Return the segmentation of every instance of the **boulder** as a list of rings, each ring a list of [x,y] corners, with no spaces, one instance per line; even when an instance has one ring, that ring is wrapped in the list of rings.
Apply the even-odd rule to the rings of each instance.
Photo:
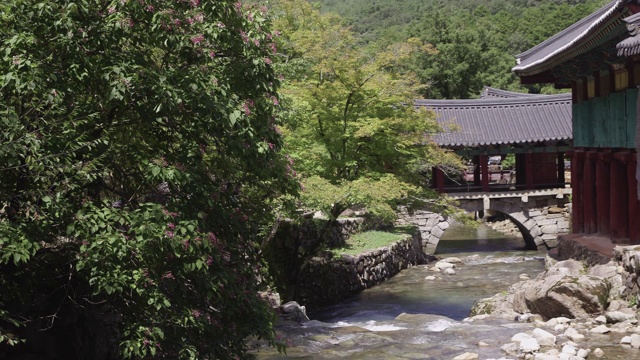
[[[518,344],[511,342],[513,343],[509,343],[502,346],[501,349],[506,355],[511,356],[517,354],[518,350]]]
[[[605,313],[605,316],[608,323],[618,323],[633,320],[637,320],[636,315],[634,311],[630,309],[622,309],[618,311],[610,311]]]
[[[540,346],[538,342],[535,338],[528,338],[521,340],[519,346],[519,350],[523,353],[532,353],[536,352],[540,350]]]
[[[292,320],[296,321],[300,323],[309,321],[310,320],[307,315],[305,306],[301,306],[295,301],[291,301],[284,304],[280,307],[281,313],[280,317],[286,320]]]
[[[584,339],[585,337],[584,335],[579,333],[576,329],[570,327],[564,332],[564,336],[572,340],[573,341],[579,341]]]
[[[609,287],[608,283],[602,278],[586,275],[570,276],[560,275],[552,275],[536,282],[533,286],[528,287],[525,291],[525,301],[528,309],[533,313],[540,314],[543,318],[548,319],[562,316],[572,318],[583,318],[592,315],[599,314],[603,312],[607,303]]]
[[[585,271],[583,263],[577,260],[571,259],[559,261],[538,276],[538,278],[543,278],[555,275],[568,275],[575,276],[579,275],[584,274]]]
[[[567,344],[562,347],[562,351],[560,351],[564,354],[567,354],[573,356],[577,355],[577,351],[576,347],[572,345]]]
[[[600,325],[596,327],[591,329],[590,330],[591,333],[601,334],[605,334],[610,332],[612,330],[605,325]]]
[[[537,328],[532,331],[532,336],[536,339],[540,346],[545,346],[549,347],[557,345],[556,344],[556,336],[542,329],[538,328]]]

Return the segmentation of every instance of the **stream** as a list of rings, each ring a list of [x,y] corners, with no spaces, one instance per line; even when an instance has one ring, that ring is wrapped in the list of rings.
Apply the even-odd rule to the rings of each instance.
[[[259,359],[451,359],[466,352],[478,353],[480,359],[500,358],[505,356],[500,349],[514,334],[533,330],[533,324],[491,318],[473,322],[465,321],[474,302],[506,290],[512,284],[518,282],[521,274],[527,274],[532,278],[544,270],[544,253],[523,250],[524,239],[516,237],[508,237],[484,225],[474,228],[455,226],[447,230],[436,251],[439,257],[458,257],[464,264],[456,264],[456,275],[447,275],[429,270],[433,264],[416,266],[402,271],[390,280],[366,290],[351,299],[308,314],[311,321],[301,325],[284,325],[276,327],[277,335],[287,343],[287,354],[279,354],[274,348],[263,348],[253,353]],[[427,276],[435,276],[436,280],[426,280]]]

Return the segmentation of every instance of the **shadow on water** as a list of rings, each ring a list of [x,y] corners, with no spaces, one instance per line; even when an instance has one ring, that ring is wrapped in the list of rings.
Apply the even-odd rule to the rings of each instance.
[[[493,229],[480,222],[477,227],[465,226],[459,224],[455,224],[445,231],[440,240],[436,249],[436,255],[452,255],[460,253],[485,253],[490,252],[507,253],[515,251],[519,252],[521,251],[531,253],[531,251],[526,250],[526,244],[524,239],[521,235],[515,236],[508,236]]]

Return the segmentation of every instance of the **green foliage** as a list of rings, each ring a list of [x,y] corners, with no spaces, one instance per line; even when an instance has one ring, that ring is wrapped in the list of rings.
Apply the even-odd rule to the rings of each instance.
[[[298,184],[287,170],[288,161],[278,152],[282,145],[275,116],[280,82],[271,63],[275,47],[265,9],[244,7],[229,1],[58,1],[10,0],[0,4],[0,123],[0,249],[0,342],[14,344],[21,334],[39,334],[32,330],[22,332],[20,325],[38,326],[34,319],[52,318],[50,329],[56,330],[57,309],[70,308],[81,313],[103,303],[119,315],[120,352],[123,357],[210,358],[247,357],[244,339],[253,334],[276,344],[271,326],[274,316],[258,294],[256,242],[271,219],[273,200],[286,193],[295,194]],[[48,313],[28,301],[49,304],[54,297],[47,290],[23,285],[38,283],[44,272],[53,281],[57,302]]]
[[[514,154],[509,154],[501,161],[502,169],[507,170],[511,170],[515,169],[516,162]]]
[[[393,42],[403,41],[415,36],[435,47],[436,53],[414,57],[414,65],[421,82],[428,86],[420,93],[427,98],[472,98],[478,96],[483,86],[490,86],[510,90],[525,90],[510,70],[516,64],[513,56],[527,50],[584,17],[608,2],[607,0],[548,0],[532,1],[494,0],[472,1],[456,0],[452,1],[432,0],[427,1],[413,0],[384,1],[380,0],[353,0],[348,2],[332,0],[318,0],[323,12],[332,12],[342,15],[355,32],[367,43],[379,43],[383,47]],[[530,92],[538,93],[544,90],[539,85],[528,88]]]
[[[287,60],[283,67],[290,76],[283,89],[283,101],[288,109],[284,129],[286,150],[295,162],[294,168],[302,175],[304,188],[302,199],[306,207],[320,210],[333,219],[350,206],[365,206],[370,213],[390,220],[393,216],[393,205],[398,201],[424,192],[420,189],[425,186],[425,174],[435,164],[455,167],[459,165],[457,157],[432,143],[428,136],[441,130],[432,112],[410,106],[421,87],[416,76],[408,69],[407,64],[413,54],[432,50],[415,38],[382,49],[362,47],[352,33],[342,25],[339,18],[320,14],[307,3],[299,0],[281,0],[276,25],[282,29],[284,35],[280,42]]]

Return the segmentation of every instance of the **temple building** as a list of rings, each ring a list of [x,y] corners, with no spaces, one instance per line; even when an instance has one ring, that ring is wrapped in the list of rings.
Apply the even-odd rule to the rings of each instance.
[[[448,173],[438,168],[434,169],[432,186],[440,192],[488,192],[543,189],[565,187],[565,153],[571,149],[572,143],[571,114],[571,93],[556,95],[536,95],[512,92],[485,87],[480,99],[460,100],[416,100],[413,105],[429,108],[436,113],[438,122],[447,130],[435,136],[433,140],[441,146],[454,150],[458,154],[469,161],[469,170],[460,176]],[[509,169],[500,165],[509,156],[513,157],[512,165]]]
[[[573,132],[573,150],[569,152],[572,160],[571,168],[572,204],[572,232],[587,237],[605,238],[615,243],[640,243],[640,204],[638,196],[638,177],[640,173],[637,166],[638,134],[638,87],[640,83],[640,13],[639,1],[616,0],[527,51],[516,56],[517,64],[513,69],[523,84],[552,83],[557,88],[571,89]]]

